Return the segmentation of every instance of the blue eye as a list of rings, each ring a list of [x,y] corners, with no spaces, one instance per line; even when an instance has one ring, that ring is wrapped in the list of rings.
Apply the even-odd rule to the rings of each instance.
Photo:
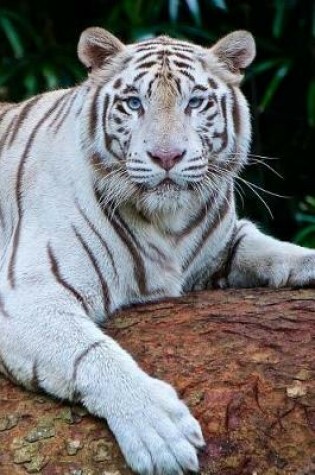
[[[138,97],[134,96],[133,97],[129,97],[126,101],[127,104],[130,109],[135,110],[139,110],[142,106],[141,100]]]
[[[193,97],[189,100],[188,105],[191,108],[197,108],[201,106],[204,100],[203,98],[196,96],[194,97]]]

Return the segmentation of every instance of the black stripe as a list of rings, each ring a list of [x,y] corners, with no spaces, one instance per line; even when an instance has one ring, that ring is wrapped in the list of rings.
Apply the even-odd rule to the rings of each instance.
[[[3,212],[1,208],[1,205],[0,207],[0,226],[1,228],[4,227],[4,216]]]
[[[158,52],[158,48],[156,47],[159,45],[142,45],[139,47],[137,47],[136,52],[145,52],[147,51]]]
[[[105,147],[117,160],[121,160],[121,157],[115,153],[112,147],[113,140],[117,140],[120,146],[120,143],[118,139],[108,134],[106,127],[107,123],[107,118],[108,120],[107,114],[109,106],[109,94],[106,94],[104,101],[103,111],[102,118],[102,126],[104,131]],[[119,96],[115,96],[114,101],[114,103],[120,100]],[[120,110],[119,106],[123,107],[119,102],[116,107],[116,110]]]
[[[81,244],[83,248],[94,268],[96,274],[100,282],[103,296],[104,313],[107,315],[109,311],[110,303],[110,297],[108,285],[104,279],[96,258],[86,242],[84,240],[82,236],[73,224],[72,228],[77,238]]]
[[[134,77],[134,81],[136,82],[137,81],[150,72],[146,70],[144,71],[143,71],[139,73]]]
[[[232,233],[231,237],[227,243],[226,247],[223,252],[225,253],[225,257],[221,266],[212,276],[211,279],[213,288],[219,288],[218,282],[222,279],[227,279],[231,271],[234,260],[238,249],[243,239],[246,235],[246,233],[240,234],[240,232],[247,223],[243,223],[238,230],[236,225],[234,225],[234,230]],[[238,233],[240,235],[237,237]]]
[[[73,369],[72,380],[73,386],[75,386],[76,379],[79,366],[83,359],[87,356],[89,352],[100,346],[100,345],[104,343],[104,340],[102,340],[93,343],[89,345],[87,349],[82,352],[75,360],[73,365]]]
[[[173,54],[177,57],[181,59],[186,60],[192,62],[193,62],[193,61],[192,57],[178,51],[174,52],[176,53],[171,53]]]
[[[113,86],[114,89],[118,89],[120,88],[122,84],[122,80],[121,78],[117,78],[114,83]]]
[[[6,150],[4,147],[7,139],[9,136],[9,135],[14,127],[16,120],[16,116],[14,116],[11,120],[9,124],[7,126],[5,131],[2,136],[0,140],[0,157],[2,152],[3,154]]]
[[[198,170],[203,169],[206,167],[203,165],[190,165],[192,166],[188,166],[182,171],[190,170],[188,171],[194,170]]]
[[[148,69],[152,68],[152,67],[157,65],[157,62],[155,61],[148,61],[143,63],[142,63],[138,65],[136,69],[139,70],[145,68],[143,69]]]
[[[204,112],[208,110],[209,109],[215,105],[213,104],[215,104],[213,99],[209,99],[209,100],[205,105],[200,111],[200,112]],[[212,120],[218,113],[216,110],[211,116],[207,117],[208,120]]]
[[[185,76],[193,82],[195,82],[195,79],[193,75],[188,72],[189,71],[179,69],[178,72]]]
[[[148,85],[147,90],[147,96],[150,98],[152,94],[152,90],[155,79],[154,77],[153,79],[151,79]]]
[[[218,88],[218,84],[216,82],[213,78],[208,78],[208,83],[210,88],[212,89],[216,89]]]
[[[119,125],[123,123],[123,121],[121,117],[117,116],[116,117],[113,113],[112,118],[113,122]]]
[[[227,194],[223,196],[223,202],[220,203],[220,208],[218,208],[213,221],[210,220],[208,226],[203,232],[198,244],[195,249],[188,257],[183,267],[183,271],[186,271],[191,265],[206,244],[209,238],[214,232],[217,228],[220,223],[224,218],[230,208],[231,201],[232,195],[232,191],[230,187]]]
[[[197,91],[201,91],[200,90],[205,92],[208,91],[208,88],[201,84],[196,84],[193,89],[192,92],[193,93]]]
[[[20,238],[21,226],[23,216],[22,211],[22,184],[25,166],[27,159],[37,133],[42,126],[63,99],[63,96],[53,102],[54,103],[42,117],[33,128],[27,142],[23,153],[21,157],[17,172],[17,177],[15,190],[15,194],[18,213],[18,219],[13,238],[12,251],[8,267],[8,279],[11,287],[14,288],[16,283],[16,277],[15,268],[17,252]]]
[[[85,100],[90,91],[91,88],[88,85],[84,90],[82,85],[80,88],[80,91],[82,95],[81,99],[81,103],[76,112],[75,113],[75,117],[77,117],[80,115],[85,104]],[[85,93],[84,96],[83,96],[83,92]]]
[[[103,108],[102,121],[102,125],[104,132],[105,143],[105,147],[109,150],[110,150],[111,143],[111,139],[109,134],[107,132],[107,115],[109,104],[109,96],[107,93],[105,96]]]
[[[136,93],[138,93],[138,89],[135,86],[131,85],[126,85],[124,89],[121,92],[121,94]]]
[[[11,370],[8,366],[4,359],[4,358],[0,352],[0,367],[2,367],[2,369],[6,377],[10,380],[15,383],[17,383],[17,379]]]
[[[0,121],[2,121],[4,119],[8,112],[9,112],[13,109],[18,107],[20,105],[18,104],[11,104],[9,105],[4,107],[4,112],[3,110],[0,114]]]
[[[8,312],[6,311],[4,302],[2,297],[0,293],[0,314],[6,318],[11,318]]]
[[[241,130],[241,116],[239,104],[237,96],[235,90],[232,86],[228,86],[232,97],[232,115],[233,119],[234,129],[236,135],[239,135]]]
[[[49,129],[50,128],[54,126],[56,121],[58,120],[65,108],[67,104],[67,102],[65,99],[64,101],[61,105],[54,118],[49,125]],[[66,99],[66,96],[63,98]]]
[[[98,100],[101,89],[101,86],[100,86],[96,88],[91,104],[89,116],[89,122],[88,126],[89,138],[94,139],[98,116]]]
[[[67,101],[68,97],[65,97],[64,107],[63,105],[61,108],[61,112],[60,110],[58,114],[57,113],[54,120],[52,124],[54,127],[54,133],[57,133],[60,128],[67,117],[75,100],[77,96],[77,91],[73,92],[75,91],[72,90],[69,95],[70,95],[70,99]]]
[[[138,287],[141,295],[148,295],[146,277],[146,269],[142,258],[137,245],[135,242],[134,237],[131,233],[129,229],[124,222],[116,216],[113,220],[114,227],[120,237],[125,244],[133,258],[134,262],[135,275]]]
[[[141,63],[141,62],[155,54],[154,52],[149,52],[143,55],[139,58],[137,60],[135,64],[137,64]]]
[[[213,200],[212,198],[207,201],[207,202],[200,210],[199,212],[194,219],[192,219],[184,229],[176,233],[172,234],[176,241],[176,243],[178,243],[183,239],[186,237],[198,227],[200,226],[203,220],[207,217],[208,213],[208,209],[212,209],[212,204]]]
[[[222,96],[220,101],[224,124],[224,128],[222,132],[214,132],[213,134],[213,138],[219,138],[223,141],[220,147],[216,152],[217,153],[222,152],[226,147],[228,142],[227,123],[227,110],[226,99],[226,95]]]
[[[181,68],[188,69],[192,69],[192,65],[181,61],[173,60],[173,63],[176,67]]]
[[[116,108],[116,110],[125,115],[129,116],[132,115],[128,113],[124,108],[121,103],[119,103],[115,106]]]
[[[101,243],[105,249],[111,263],[111,265],[115,274],[116,278],[118,277],[118,274],[113,255],[108,246],[106,242],[100,233],[86,215],[82,208],[80,206],[78,202],[76,200],[76,205],[78,209],[79,212],[83,218],[90,228],[98,238]]]
[[[32,372],[32,377],[30,382],[31,388],[32,390],[37,391],[42,391],[41,384],[38,372],[38,364],[36,361],[33,363]]]
[[[51,271],[55,278],[58,283],[71,293],[84,309],[87,314],[89,313],[88,307],[84,300],[83,296],[70,284],[66,280],[61,274],[60,268],[56,256],[55,256],[50,244],[48,242],[47,249],[48,256],[50,263]]]
[[[144,263],[137,247],[127,230],[117,216],[115,217],[110,217],[106,209],[102,209],[109,222],[112,222],[114,228],[118,235],[121,240],[125,245],[133,259],[133,263],[134,275],[139,290],[142,296],[148,294],[146,282],[146,271]]]
[[[26,103],[23,107],[19,114],[16,117],[16,119],[15,126],[9,141],[8,146],[11,146],[17,135],[23,124],[27,118],[34,105],[36,105],[38,101],[43,97],[41,95],[35,97],[31,100],[27,102]]]
[[[178,92],[180,96],[182,94],[181,81],[179,78],[174,77],[175,84]]]
[[[176,52],[186,52],[193,53],[195,52],[193,48],[186,45],[181,45],[175,46],[177,45],[171,45],[171,49],[175,51]]]
[[[239,235],[234,241],[229,251],[225,266],[226,277],[228,277],[228,276],[230,272],[236,255],[240,245],[242,241],[246,236],[246,235],[245,231],[244,233]],[[245,225],[245,223],[238,229],[238,234]]]

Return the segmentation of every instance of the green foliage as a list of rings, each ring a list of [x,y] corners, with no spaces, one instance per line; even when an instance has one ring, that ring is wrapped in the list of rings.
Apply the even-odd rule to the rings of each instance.
[[[8,9],[0,9],[0,37],[3,45],[0,49],[2,58],[0,65],[0,95],[5,99],[23,99],[38,93],[44,90],[70,86],[83,77],[83,72],[72,52],[66,48],[59,47],[52,41],[46,42],[44,33],[36,30],[30,21],[19,13]]]
[[[295,215],[296,220],[300,226],[300,230],[295,234],[294,241],[300,245],[315,248],[315,197],[311,196],[307,196],[304,201],[299,204],[299,209]]]
[[[123,40],[129,42],[161,34],[187,39],[208,46],[218,38],[236,29],[246,29],[252,32],[256,38],[258,55],[253,65],[247,72],[243,87],[251,105],[253,121],[253,151],[256,165],[248,169],[244,177],[259,187],[292,198],[285,200],[273,197],[256,188],[272,209],[275,219],[271,220],[260,201],[248,190],[245,195],[245,208],[243,213],[260,222],[269,230],[282,238],[290,239],[294,234],[299,242],[307,237],[307,244],[315,246],[308,229],[315,224],[300,217],[306,213],[309,220],[314,218],[315,208],[310,205],[308,199],[301,204],[298,213],[294,211],[293,203],[302,201],[305,195],[314,196],[313,166],[315,143],[315,8],[313,0],[270,0],[263,2],[248,0],[117,0],[92,0],[83,6],[73,0],[48,2],[44,0],[2,0],[0,12],[0,100],[19,100],[45,90],[69,86],[78,82],[86,75],[76,56],[76,46],[80,32],[86,27],[94,25],[103,26],[119,36]],[[269,163],[285,178],[281,180],[270,172]],[[282,158],[272,162],[258,157],[269,156]],[[303,211],[303,206],[307,206],[307,213]]]

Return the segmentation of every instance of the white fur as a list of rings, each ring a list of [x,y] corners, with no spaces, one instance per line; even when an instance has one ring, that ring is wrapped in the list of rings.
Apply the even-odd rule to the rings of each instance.
[[[265,236],[251,223],[236,220],[233,193],[233,177],[245,163],[250,136],[249,112],[246,102],[236,84],[239,76],[227,71],[215,57],[215,52],[194,45],[195,69],[188,70],[200,84],[208,85],[208,76],[217,81],[216,102],[212,106],[217,112],[213,125],[208,125],[213,151],[208,150],[198,131],[204,124],[205,117],[195,110],[188,115],[183,112],[191,94],[189,79],[181,76],[182,94],[172,92],[167,83],[158,82],[151,100],[145,97],[155,66],[140,83],[140,94],[145,110],[144,119],[133,113],[122,121],[128,129],[128,143],[123,147],[110,139],[122,136],[113,117],[113,102],[108,103],[106,125],[102,112],[108,96],[111,102],[118,89],[113,86],[118,77],[126,84],[134,84],[138,54],[134,45],[123,47],[110,37],[110,57],[100,69],[93,70],[89,79],[77,88],[46,93],[25,113],[30,102],[0,108],[0,138],[3,142],[0,159],[0,369],[28,388],[35,385],[58,397],[72,400],[78,397],[90,412],[107,420],[131,468],[142,474],[170,474],[198,470],[197,449],[204,444],[200,426],[170,386],[145,374],[128,354],[97,327],[108,315],[123,305],[166,296],[178,296],[185,290],[210,287],[215,274],[219,285],[251,286],[265,284],[273,286],[307,284],[315,280],[315,253]],[[185,146],[185,157],[168,173],[148,158],[146,147],[170,150]],[[186,44],[164,38],[157,50]],[[91,131],[91,107],[96,99],[98,112]],[[234,123],[233,100],[237,101],[239,109],[238,129]],[[237,242],[229,271],[223,274],[227,259]],[[158,187],[166,176],[173,179],[176,186]],[[89,65],[90,48],[85,47],[88,36],[83,41],[85,63]],[[218,174],[206,175],[211,164],[222,171]],[[223,140],[215,136],[224,132],[226,126],[226,145],[220,150]],[[109,305],[104,309],[105,283],[108,287]],[[200,173],[186,171],[192,162],[199,167]],[[232,156],[237,167],[232,171],[226,170]],[[125,68],[121,66],[128,55],[133,58]],[[95,196],[95,187],[101,196],[102,207]],[[144,170],[136,172],[135,158]],[[98,31],[97,42],[102,47],[102,34]],[[226,122],[223,115],[224,99],[226,103]],[[116,57],[112,57],[115,46],[119,50]],[[85,305],[76,297],[81,294]]]

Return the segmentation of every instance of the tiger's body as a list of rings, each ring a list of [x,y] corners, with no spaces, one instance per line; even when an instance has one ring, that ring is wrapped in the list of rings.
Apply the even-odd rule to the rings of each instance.
[[[185,291],[216,286],[305,285],[315,281],[315,252],[263,235],[251,222],[236,219],[232,180],[246,162],[250,136],[248,105],[239,89],[240,72],[254,57],[254,42],[247,32],[237,32],[222,40],[210,50],[164,37],[125,47],[114,37],[100,29],[90,29],[81,36],[78,56],[91,71],[90,78],[75,88],[44,93],[20,104],[2,104],[0,111],[0,370],[11,379],[31,389],[42,389],[58,397],[82,402],[90,412],[107,420],[130,466],[139,473],[181,473],[188,470],[198,470],[197,449],[204,444],[200,427],[170,386],[145,374],[127,353],[97,327],[120,306],[168,296],[177,296]]]

